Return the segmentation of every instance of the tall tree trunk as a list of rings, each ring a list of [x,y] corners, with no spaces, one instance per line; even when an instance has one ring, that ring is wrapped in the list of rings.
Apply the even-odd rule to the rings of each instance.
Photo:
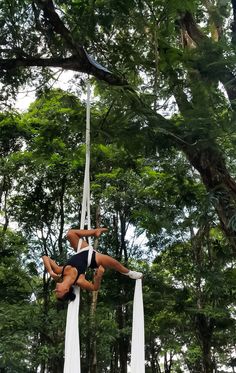
[[[169,354],[169,360],[168,357],[168,352],[165,352],[164,357],[164,372],[167,373],[171,373],[172,361],[173,357],[171,351]]]
[[[3,234],[7,230],[9,223],[8,209],[7,206],[8,194],[10,190],[9,187],[10,183],[10,179],[9,177],[4,175],[2,181],[0,189],[1,189],[0,192],[0,204],[2,204],[3,205],[2,210],[4,214],[4,219],[3,230]]]
[[[202,351],[203,373],[213,373],[213,363],[211,353],[211,342],[213,330],[213,325],[212,320],[207,318],[206,316],[202,314],[198,314],[195,319],[195,322],[198,336],[201,346]]]
[[[126,336],[122,335],[122,333],[120,333],[120,335],[118,339],[118,345],[120,361],[120,373],[127,373],[128,351],[128,347],[129,347],[128,341]],[[122,310],[122,305],[119,305],[117,308],[117,314],[116,312],[117,317],[117,321],[119,330],[122,331],[124,328],[126,324],[125,322],[123,308]]]
[[[117,214],[115,215],[114,213],[113,218],[113,230],[114,234],[113,239],[113,247],[115,250],[115,257],[119,260],[121,259],[120,254],[120,250],[119,235],[118,218]]]
[[[236,254],[236,184],[227,170],[223,156],[217,149],[212,147],[208,143],[208,147],[204,148],[196,147],[184,147],[183,149],[193,167],[200,173],[203,182],[207,190],[211,196],[211,200],[215,208],[219,218],[222,229],[230,242]]]
[[[40,373],[50,372],[51,373],[63,373],[64,359],[62,355],[60,358],[54,356],[53,358],[49,356],[47,356],[47,357],[41,364],[41,371]],[[50,284],[51,280],[47,278],[46,277],[44,272],[43,283],[43,307],[42,312],[43,316],[43,320],[47,320],[48,318],[48,314],[50,306],[49,302],[50,294]],[[57,342],[58,341],[52,339],[49,335],[48,330],[48,326],[47,322],[45,322],[42,327],[41,329],[39,342],[41,346],[45,346],[49,345],[54,346]],[[62,338],[61,337],[57,335],[58,339]],[[58,331],[58,334],[62,332]]]
[[[150,340],[150,347],[149,357],[146,359],[150,361],[151,367],[151,373],[161,373],[161,369],[158,360],[158,356],[160,352],[160,348],[157,344],[156,340],[156,336],[152,335],[151,334],[149,338]]]
[[[117,347],[118,345],[116,341],[115,342],[111,349],[111,355],[110,372],[113,373],[118,373],[118,352],[117,354],[118,347]]]
[[[204,266],[204,261],[209,259],[204,258],[204,254],[203,249],[205,242],[209,240],[209,233],[210,227],[207,223],[200,227],[196,235],[192,235],[191,242],[192,240],[192,247],[194,258],[194,265],[197,270],[197,274],[195,282],[195,286],[197,297],[197,302],[196,306],[199,311],[195,317],[194,322],[196,329],[196,333],[202,352],[202,361],[203,373],[213,373],[214,364],[211,352],[213,329],[214,331],[214,320],[204,314],[204,293],[202,293],[201,285],[202,279],[202,274]]]

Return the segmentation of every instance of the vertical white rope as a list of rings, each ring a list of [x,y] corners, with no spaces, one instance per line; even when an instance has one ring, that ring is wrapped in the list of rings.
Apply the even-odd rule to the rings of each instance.
[[[87,221],[88,229],[91,229],[91,225],[90,204],[90,155],[91,151],[90,136],[90,113],[91,109],[90,105],[91,89],[89,78],[87,84],[87,96],[86,117],[86,163],[87,167],[85,172],[86,176],[87,186],[86,184],[87,190],[87,194],[86,192],[87,198]],[[90,246],[91,244],[91,237],[89,237],[88,239]]]
[[[80,288],[75,285],[74,291],[76,295],[75,301],[69,302],[68,306],[66,326],[65,343],[65,352],[64,373],[81,373],[80,360],[80,353],[79,330],[79,315],[80,293]],[[91,92],[89,78],[87,84],[87,94],[86,117],[86,159],[85,164],[84,183],[83,190],[82,207],[81,216],[80,229],[84,229],[86,214],[87,211],[87,217],[88,229],[91,229],[90,206],[90,96]],[[78,246],[77,250],[79,252],[82,240],[80,240]],[[89,238],[89,243],[91,246],[90,236]]]
[[[86,159],[85,163],[84,182],[83,194],[82,203],[82,208],[81,217],[80,228],[83,229],[85,224],[86,214],[87,212],[87,217],[88,229],[91,229],[90,205],[90,103],[91,89],[89,80],[88,78],[87,85],[87,94],[86,115]]]
[[[131,348],[131,373],[145,373],[145,359],[144,324],[144,310],[143,306],[142,283],[142,279],[136,280],[134,296],[133,311],[132,337]]]

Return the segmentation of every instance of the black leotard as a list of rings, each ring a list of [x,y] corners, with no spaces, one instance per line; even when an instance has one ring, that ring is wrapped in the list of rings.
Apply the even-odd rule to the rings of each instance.
[[[95,259],[95,251],[93,251],[91,261],[91,263],[89,267],[87,267],[88,260],[88,256],[89,250],[85,250],[74,255],[68,260],[66,264],[63,268],[62,273],[62,278],[63,276],[65,267],[69,265],[76,268],[78,273],[77,277],[75,281],[75,284],[78,278],[81,274],[85,274],[87,268],[91,268],[93,269],[98,268],[98,266]]]
[[[88,256],[89,250],[85,250],[87,251],[83,251],[74,255],[67,261],[66,265],[71,265],[71,266],[76,268],[80,274],[84,274],[87,268]],[[90,264],[89,268],[93,268],[93,269],[98,267],[95,258],[95,251],[93,251],[92,256],[91,264]]]

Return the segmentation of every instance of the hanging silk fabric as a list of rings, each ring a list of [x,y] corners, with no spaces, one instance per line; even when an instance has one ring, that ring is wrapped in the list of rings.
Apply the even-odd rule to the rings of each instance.
[[[80,294],[80,288],[76,286],[73,288],[76,295],[76,299],[68,304],[65,339],[65,350],[64,373],[81,373],[80,354],[79,327],[79,316]],[[145,373],[144,341],[144,316],[142,290],[142,280],[140,279],[135,281],[135,287],[133,309],[132,345],[131,346],[131,373]],[[90,91],[91,93],[89,80],[87,86],[87,99],[86,122],[86,156],[83,193],[80,229],[84,229],[86,215],[87,213],[87,221],[88,229],[91,229],[90,206]],[[77,252],[80,250],[81,241],[79,243]],[[89,236],[89,244],[91,247],[91,239]]]
[[[144,326],[144,310],[143,306],[142,283],[142,279],[136,280],[134,296],[133,309],[132,337],[131,348],[131,373],[145,373],[145,357]]]
[[[65,340],[64,373],[81,373],[80,356],[79,326],[79,316],[80,294],[80,288],[74,285],[74,291],[76,295],[76,299],[68,304],[66,327]],[[87,98],[86,121],[86,157],[84,179],[82,206],[80,229],[84,229],[86,214],[87,212],[87,221],[88,229],[91,229],[90,206],[90,94],[91,92],[89,80],[88,79],[87,86]],[[82,240],[80,240],[77,251],[77,253],[80,249]],[[91,239],[89,236],[89,244],[91,247]]]

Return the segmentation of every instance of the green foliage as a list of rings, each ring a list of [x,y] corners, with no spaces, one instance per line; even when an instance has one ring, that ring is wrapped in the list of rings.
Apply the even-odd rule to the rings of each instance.
[[[147,357],[151,359],[151,351],[156,350],[155,364],[159,365],[161,357],[169,352],[175,356],[183,355],[174,365],[177,372],[184,365],[197,367],[202,364],[202,343],[199,326],[200,321],[214,322],[214,333],[208,338],[218,354],[225,347],[230,357],[232,343],[230,334],[235,325],[230,313],[234,309],[235,277],[231,255],[221,233],[216,227],[210,228],[201,240],[189,234],[197,229],[201,232],[203,225],[217,222],[210,200],[196,173],[188,168],[188,164],[180,152],[172,148],[170,152],[160,141],[160,154],[146,156],[142,146],[133,152],[126,139],[120,137],[116,138],[112,126],[104,137],[100,122],[103,112],[94,107],[92,158],[91,171],[92,209],[101,204],[103,222],[114,228],[103,240],[101,250],[130,262],[131,266],[145,272],[144,295],[146,325]],[[6,314],[4,334],[9,334],[13,326],[17,331],[5,346],[3,367],[8,364],[10,343],[17,349],[20,344],[23,352],[12,360],[13,370],[17,360],[22,359],[22,370],[35,369],[43,364],[50,370],[62,366],[65,317],[65,307],[56,305],[52,297],[53,284],[44,277],[33,282],[35,301],[31,300],[32,288],[32,277],[37,276],[38,271],[32,261],[32,254],[37,262],[41,253],[47,250],[56,258],[64,259],[67,255],[66,250],[59,227],[65,232],[65,224],[78,220],[77,205],[80,199],[84,159],[84,109],[72,95],[56,90],[44,93],[17,122],[23,130],[24,140],[24,149],[11,144],[11,152],[6,152],[5,158],[11,179],[18,179],[13,188],[18,192],[7,199],[8,214],[21,225],[30,249],[30,255],[26,256],[24,267],[20,272],[18,260],[14,262],[16,246],[24,247],[24,239],[9,233],[3,237],[3,251],[8,253],[3,263],[1,279],[4,287],[8,286],[5,303],[10,310]],[[117,352],[119,344],[129,343],[131,328],[131,301],[133,294],[133,284],[126,278],[108,273],[105,277],[95,317],[89,319],[91,299],[88,294],[83,295],[81,313],[82,366],[86,366],[93,337],[97,342],[97,353],[100,371],[109,365]],[[153,255],[145,254],[150,264],[154,253],[158,254],[151,268],[140,259],[144,256],[143,251],[125,237],[129,225],[135,226],[137,234],[145,232]],[[20,298],[24,305],[14,322],[10,305],[18,307]],[[32,315],[30,324],[26,324],[23,320],[25,313]],[[176,127],[183,118],[175,117]],[[199,290],[202,305],[199,310]],[[34,359],[27,358],[29,350]],[[120,246],[119,233],[124,241]],[[181,346],[188,346],[184,354]],[[17,292],[16,303],[12,296]],[[225,360],[225,355],[216,359]],[[22,330],[27,331],[24,339]],[[30,335],[32,343],[27,342]],[[123,325],[118,316],[122,316]]]
[[[235,275],[232,249],[226,241],[224,234],[234,248],[235,226],[235,129],[235,26],[230,2],[171,1],[153,0],[146,2],[137,0],[55,1],[56,11],[68,29],[67,37],[58,34],[58,30],[35,2],[20,0],[3,3],[0,10],[1,42],[1,59],[8,59],[7,67],[1,69],[0,80],[6,88],[1,94],[2,100],[26,83],[38,88],[37,99],[25,114],[2,113],[0,119],[1,171],[0,186],[2,229],[1,251],[3,258],[1,265],[1,311],[4,317],[5,344],[1,342],[1,369],[24,371],[60,371],[62,365],[65,313],[65,307],[56,304],[52,296],[53,284],[41,273],[40,254],[48,252],[56,258],[65,259],[67,255],[64,233],[69,224],[78,222],[82,187],[85,152],[84,141],[84,124],[85,108],[76,97],[59,90],[46,89],[44,85],[54,74],[47,68],[8,69],[13,58],[26,64],[32,59],[48,58],[48,65],[65,57],[78,58],[81,44],[100,62],[129,81],[129,86],[109,89],[97,81],[94,93],[100,98],[92,108],[92,154],[91,171],[92,213],[101,211],[101,222],[113,228],[102,242],[102,250],[145,272],[144,293],[146,320],[147,364],[152,371],[163,371],[160,360],[169,355],[174,357],[172,372],[190,371],[206,371],[204,354],[208,343],[208,363],[224,364],[230,359],[235,340]],[[84,294],[81,322],[83,365],[87,364],[93,337],[97,339],[98,369],[102,372],[109,368],[113,359],[119,360],[119,348],[129,345],[131,312],[132,286],[127,280],[107,273],[104,282],[95,317],[96,327],[93,335],[94,318],[89,319],[91,298]],[[131,225],[137,235],[144,232],[147,244],[139,247],[127,238],[127,230]],[[13,233],[6,228],[15,221],[21,228],[24,238]],[[223,227],[224,236],[219,230],[219,224]],[[146,265],[141,260],[145,255],[147,259]],[[26,323],[26,316],[30,315],[30,321]],[[26,240],[30,253],[26,250]]]
[[[1,292],[0,296],[1,332],[0,349],[1,353],[0,366],[3,371],[12,372],[30,372],[33,363],[30,356],[31,345],[29,342],[29,337],[32,326],[30,319],[33,312],[33,305],[29,304],[32,295],[34,282],[30,274],[27,262],[23,267],[23,264],[27,254],[26,243],[22,236],[9,230],[4,233],[1,229],[1,244],[0,251],[1,255],[0,276],[0,286]]]

